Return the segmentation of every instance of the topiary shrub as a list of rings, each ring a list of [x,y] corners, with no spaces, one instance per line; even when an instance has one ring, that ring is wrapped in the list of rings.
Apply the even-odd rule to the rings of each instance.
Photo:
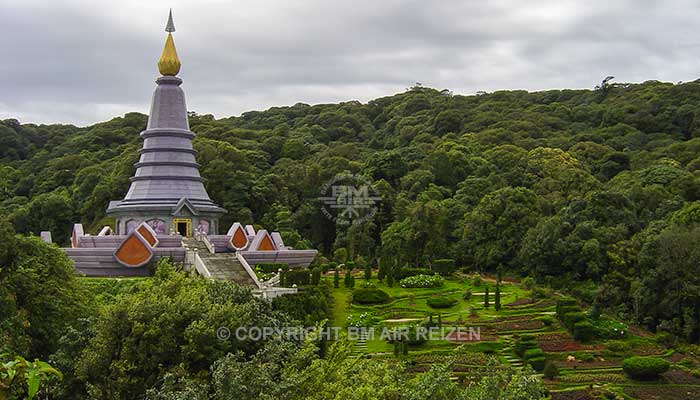
[[[539,348],[530,348],[525,351],[523,357],[526,360],[528,360],[536,358],[544,357],[545,355],[543,350]]]
[[[553,362],[547,362],[542,372],[544,377],[551,380],[558,376],[560,374],[559,370]]]
[[[657,379],[660,374],[668,371],[670,367],[670,363],[662,358],[652,357],[645,357],[638,356],[625,359],[622,364],[623,371],[630,377],[637,380],[650,380]]]
[[[388,301],[390,297],[387,293],[379,289],[375,288],[360,288],[354,290],[352,294],[352,300],[354,303],[366,305],[371,304],[379,304],[384,303]]]
[[[546,360],[544,356],[540,357],[538,357],[527,360],[527,361],[534,370],[539,372],[543,370],[545,366]]]
[[[565,314],[569,312],[580,311],[580,308],[577,301],[573,298],[566,297],[558,300],[556,306],[556,311],[557,317],[561,320],[563,320]]]
[[[457,300],[451,298],[445,297],[432,297],[427,300],[427,305],[433,308],[439,309],[448,308],[453,306],[457,304]]]
[[[579,322],[583,321],[587,319],[587,315],[585,313],[581,312],[569,312],[564,315],[563,321],[565,325],[568,329],[572,330],[575,324]]]
[[[593,324],[586,320],[584,320],[574,324],[573,329],[573,337],[577,340],[583,342],[588,342],[592,340],[596,337],[596,333],[597,329]]]
[[[532,335],[526,334],[522,334],[516,341],[514,347],[514,351],[519,357],[524,358],[525,352],[530,349],[534,349],[537,348],[537,343],[536,338]]]

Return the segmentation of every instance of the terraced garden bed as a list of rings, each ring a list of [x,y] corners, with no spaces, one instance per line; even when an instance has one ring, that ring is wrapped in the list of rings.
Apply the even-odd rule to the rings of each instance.
[[[360,320],[376,328],[407,328],[411,326],[442,326],[446,332],[454,332],[446,338],[409,345],[408,355],[396,355],[393,344],[379,338],[368,339],[356,350],[358,355],[391,359],[398,358],[408,363],[410,372],[416,374],[427,372],[434,363],[452,363],[453,379],[463,384],[477,381],[494,368],[519,368],[527,364],[552,363],[558,370],[558,376],[543,381],[551,391],[551,400],[580,400],[614,398],[624,391],[628,399],[654,400],[671,399],[700,399],[700,377],[691,373],[700,364],[693,354],[675,354],[656,341],[655,336],[631,326],[627,337],[611,339],[599,339],[583,344],[574,339],[571,332],[555,317],[558,295],[550,292],[549,297],[531,302],[530,293],[513,284],[502,284],[501,289],[503,306],[499,311],[494,308],[493,282],[486,280],[480,287],[474,287],[469,279],[451,279],[447,278],[441,288],[390,288],[374,279],[370,283],[389,294],[390,299],[384,304],[357,305],[350,303],[352,289],[340,288],[332,289],[333,303],[331,319],[333,324]],[[674,366],[655,382],[637,382],[628,377],[621,369],[622,360],[629,356],[650,355],[666,357]],[[453,300],[454,304],[444,309],[436,309],[427,305],[427,300],[439,297]],[[529,338],[529,347],[516,355],[517,342],[522,338]],[[490,293],[489,308],[484,305],[484,286],[488,282]],[[469,328],[480,332],[480,339],[469,334]],[[620,323],[606,316],[604,322]],[[464,299],[464,291],[470,291],[471,295]]]

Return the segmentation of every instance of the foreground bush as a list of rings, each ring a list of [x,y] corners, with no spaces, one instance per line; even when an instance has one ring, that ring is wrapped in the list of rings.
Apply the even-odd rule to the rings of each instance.
[[[430,288],[441,287],[444,282],[443,278],[438,275],[417,275],[400,280],[400,286],[404,288]]]
[[[319,286],[302,289],[297,294],[287,294],[274,298],[272,302],[273,310],[283,312],[295,320],[300,322],[305,326],[312,326],[328,317],[329,289],[325,284]]]
[[[429,298],[427,301],[427,305],[433,308],[439,308],[437,309],[448,308],[454,306],[457,302],[457,300],[445,297],[432,297],[434,298]]]
[[[663,359],[655,357],[631,357],[624,360],[622,366],[624,372],[633,379],[640,380],[650,380],[657,379],[660,374],[668,371],[670,367],[670,363]]]
[[[361,288],[353,290],[352,297],[354,303],[363,304],[365,305],[370,304],[377,304],[384,303],[388,301],[390,297],[387,293],[379,289],[375,288]]]
[[[44,359],[57,350],[59,339],[67,327],[76,322],[80,316],[89,314],[91,301],[86,289],[75,273],[75,269],[62,250],[55,246],[47,244],[38,238],[16,236],[12,227],[5,221],[0,221],[0,354],[5,353],[24,356],[30,360],[36,358]]]
[[[290,323],[290,318],[282,313],[273,311],[271,303],[253,298],[250,289],[238,286],[230,282],[194,277],[180,271],[164,259],[159,262],[156,276],[144,282],[132,293],[120,297],[117,302],[104,308],[92,325],[94,333],[83,350],[75,358],[75,377],[89,393],[74,392],[67,398],[133,399],[142,398],[147,389],[156,387],[167,372],[191,375],[207,374],[214,362],[230,353],[254,354],[264,346],[264,342],[246,339],[237,340],[233,335],[222,341],[219,328],[225,328],[229,334],[239,327],[283,326]]]

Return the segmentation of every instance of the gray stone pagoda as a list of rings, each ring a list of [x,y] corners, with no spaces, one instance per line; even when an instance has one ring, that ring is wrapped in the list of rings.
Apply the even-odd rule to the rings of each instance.
[[[131,179],[131,185],[123,200],[110,202],[106,213],[116,220],[115,235],[128,235],[144,221],[158,234],[176,233],[188,237],[197,232],[208,234],[217,234],[219,230],[219,217],[226,212],[211,200],[204,186],[204,181],[199,172],[192,143],[195,134],[189,128],[184,92],[180,87],[182,80],[176,76],[180,67],[172,35],[175,30],[171,14],[166,27],[168,35],[164,49],[158,65],[161,76],[156,80],[157,86],[153,96],[147,129],[140,134],[144,140],[135,174]]]

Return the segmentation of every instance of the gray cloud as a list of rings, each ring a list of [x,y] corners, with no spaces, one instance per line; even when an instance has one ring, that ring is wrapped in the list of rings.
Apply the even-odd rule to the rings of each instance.
[[[607,0],[569,1],[378,0],[332,1],[311,0],[149,1],[51,1],[3,0],[0,4],[0,49],[4,50],[0,70],[0,118],[18,118],[24,122],[90,124],[132,111],[146,112],[157,73],[156,65],[165,37],[163,30],[168,7],[172,6],[177,30],[174,36],[183,67],[181,72],[190,110],[224,117],[250,110],[300,102],[319,103],[357,99],[362,101],[402,91],[416,82],[469,95],[477,90],[572,88],[591,87],[611,73],[620,81],[669,80],[696,80],[700,67],[695,60],[700,46],[696,21],[700,18],[700,4],[694,1]]]

